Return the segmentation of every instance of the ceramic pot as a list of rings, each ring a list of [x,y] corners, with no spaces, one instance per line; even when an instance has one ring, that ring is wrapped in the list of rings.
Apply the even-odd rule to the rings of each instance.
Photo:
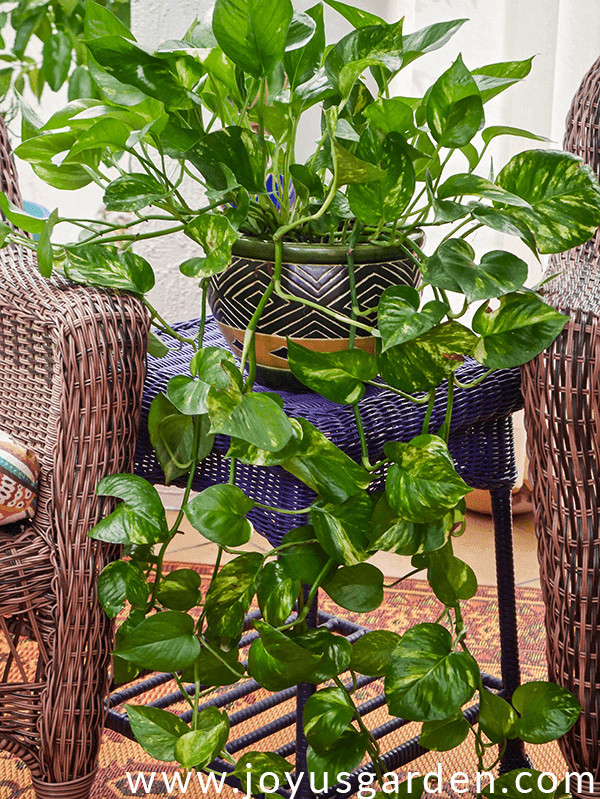
[[[261,318],[256,334],[257,381],[269,387],[297,390],[302,387],[288,370],[286,337],[315,351],[330,352],[349,348],[349,331],[346,325],[319,311],[295,301],[284,300],[273,293]],[[223,272],[211,278],[208,291],[208,302],[221,331],[235,355],[241,355],[245,331],[260,300],[272,277],[275,254],[273,243],[241,238],[234,244],[232,264]],[[347,247],[336,245],[283,244],[282,286],[285,291],[346,315],[351,313],[351,296],[346,257]],[[354,249],[355,276],[359,306],[362,310],[375,309],[384,290],[393,285],[415,285],[418,276],[416,267],[400,248],[362,244]],[[375,348],[375,337],[362,335],[358,330],[354,345],[371,353]],[[376,324],[376,310],[371,314],[360,319],[368,324]]]

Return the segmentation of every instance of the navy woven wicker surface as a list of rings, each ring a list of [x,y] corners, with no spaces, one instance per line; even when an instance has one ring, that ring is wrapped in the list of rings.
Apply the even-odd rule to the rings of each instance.
[[[487,687],[503,690],[503,695],[509,697],[520,682],[512,541],[511,492],[516,476],[511,414],[522,407],[519,369],[498,370],[472,389],[455,389],[449,445],[459,473],[471,487],[487,489],[491,492],[496,554],[502,680],[486,678]],[[390,440],[407,441],[420,433],[426,409],[385,389],[368,388],[360,406],[371,461],[375,462],[383,454],[383,444]],[[146,423],[151,402],[174,375],[188,374],[191,349],[173,339],[162,337],[172,349],[162,360],[149,357],[148,374],[144,391],[142,421],[135,462],[135,472],[155,484],[164,484],[164,476],[149,441]],[[287,414],[307,419],[350,456],[359,460],[360,452],[351,408],[332,403],[313,393],[280,392]],[[236,483],[250,496],[263,504],[292,510],[307,507],[316,496],[310,489],[280,467],[237,466]],[[273,734],[276,730],[296,723],[296,740],[282,755],[296,754],[296,772],[306,771],[306,743],[301,724],[303,706],[315,686],[302,685],[268,698],[273,707],[296,694],[296,711],[256,730],[248,741],[248,734],[226,745],[232,753]],[[228,439],[217,435],[213,451],[203,462],[192,487],[197,491],[229,480]],[[271,513],[255,507],[249,515],[257,531],[277,546],[288,530],[305,522],[304,517]],[[384,754],[384,764],[389,771],[407,764],[424,752],[417,739],[405,741]],[[172,675],[156,675],[137,685],[121,690],[111,698],[111,707],[169,681]],[[324,624],[354,639],[367,632],[366,628],[318,613],[315,605],[312,624]],[[520,740],[510,741],[500,766],[503,771],[530,764]],[[221,706],[259,688],[252,680],[206,703]],[[439,387],[429,429],[437,430],[444,420],[447,388]],[[478,379],[486,370],[474,361],[468,361],[457,370],[457,377],[463,385]],[[129,737],[133,737],[126,717],[111,710],[105,725]],[[206,322],[205,345],[227,347],[213,319]],[[193,337],[198,331],[198,320],[190,320],[173,326],[181,336]],[[376,732],[379,737],[404,726],[407,722],[397,718]],[[351,792],[331,791],[329,795],[349,796],[358,789],[358,771],[353,776]],[[174,704],[182,698],[178,693],[157,700],[160,707]],[[250,706],[243,717],[260,713],[260,702]],[[310,799],[312,795],[308,786],[297,794],[298,799]],[[227,772],[232,767],[220,760],[215,766]],[[382,473],[372,488],[382,488],[384,477]],[[477,707],[468,710],[475,717]]]
[[[472,487],[490,490],[512,488],[516,479],[511,414],[523,406],[518,369],[496,371],[475,389],[455,389],[449,446],[461,477]],[[375,462],[383,456],[383,444],[390,440],[407,441],[421,432],[425,408],[386,390],[368,387],[360,406],[371,462]],[[142,422],[137,448],[135,472],[156,484],[163,484],[164,477],[149,440],[146,423],[151,402],[158,393],[165,390],[170,377],[180,374],[189,374],[190,345],[179,346],[175,340],[163,337],[167,345],[174,347],[162,360],[150,357],[143,399]],[[360,449],[352,408],[331,402],[313,393],[280,391],[285,409],[290,416],[306,418],[352,458],[360,460]],[[280,467],[247,466],[237,463],[236,482],[248,495],[264,504],[293,510],[308,507],[316,495],[304,484]],[[212,453],[202,461],[192,488],[198,491],[216,483],[225,483],[229,481],[228,438],[217,436]],[[275,514],[255,507],[248,515],[257,530],[276,547],[289,529],[305,522],[305,517]],[[439,388],[429,430],[437,430],[444,420],[447,389],[443,386]],[[468,383],[480,377],[486,370],[474,361],[469,361],[457,371],[461,383]],[[215,323],[211,318],[206,326],[205,345],[228,348]],[[198,320],[190,320],[173,326],[184,337],[193,337],[198,329]],[[382,488],[384,474],[372,484],[373,491]],[[184,487],[185,477],[173,483]]]

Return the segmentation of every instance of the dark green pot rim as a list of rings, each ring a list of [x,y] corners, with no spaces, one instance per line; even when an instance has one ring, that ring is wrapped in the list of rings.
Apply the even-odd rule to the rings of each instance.
[[[304,244],[300,243],[283,243],[283,261],[289,263],[310,264],[336,264],[347,263],[347,247],[342,245]],[[354,263],[374,263],[407,259],[406,253],[399,247],[394,246],[359,244],[354,247]],[[272,262],[275,260],[275,246],[273,242],[266,242],[255,239],[241,237],[233,244],[232,251],[234,255]],[[414,238],[418,244],[422,243],[423,235],[416,234]]]

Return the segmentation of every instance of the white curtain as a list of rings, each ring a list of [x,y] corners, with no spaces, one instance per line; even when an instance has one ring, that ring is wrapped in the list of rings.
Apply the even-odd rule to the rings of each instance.
[[[489,105],[489,121],[501,118],[504,123],[527,128],[561,143],[565,119],[572,97],[584,74],[600,54],[600,0],[475,0],[390,0],[389,13],[392,17],[406,16],[405,29],[416,30],[439,20],[461,18],[470,19],[443,50],[418,60],[413,67],[416,87],[425,89],[447,63],[460,52],[469,68],[501,61],[520,60],[535,54],[531,76],[520,86],[508,91]],[[365,7],[380,6],[379,0],[371,0]]]

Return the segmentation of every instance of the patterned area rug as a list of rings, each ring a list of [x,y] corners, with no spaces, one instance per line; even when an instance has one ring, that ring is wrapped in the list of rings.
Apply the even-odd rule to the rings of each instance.
[[[90,799],[117,799],[142,795],[152,799],[163,799],[167,796],[185,796],[194,799],[204,796],[215,797],[217,793],[214,787],[204,794],[197,782],[190,781],[188,791],[169,788],[176,770],[170,765],[153,760],[135,743],[107,729],[104,735],[97,778]],[[385,628],[400,633],[413,624],[436,620],[442,607],[424,582],[410,579],[397,587],[386,589],[384,602],[375,612],[364,614],[343,613],[345,618],[367,627]],[[482,586],[474,598],[465,604],[464,616],[468,631],[468,642],[483,671],[496,676],[500,675],[496,588]],[[517,591],[522,681],[545,679],[546,675],[544,644],[543,607],[540,590],[520,587]],[[423,773],[438,770],[438,763],[442,763],[442,774],[447,777],[459,771],[471,776],[477,771],[472,743],[447,753],[429,753],[413,763],[411,770]],[[19,761],[0,751],[0,799],[35,799],[27,768]],[[528,751],[536,770],[553,772],[561,779],[565,771],[565,764],[555,743],[539,746],[528,746]],[[266,711],[235,728],[238,737],[293,710],[293,699]],[[412,724],[381,739],[382,751],[388,751],[418,734],[419,725]],[[294,730],[292,725],[251,747],[255,750],[272,751],[292,739]],[[254,704],[268,693],[261,691],[226,706],[230,715],[250,703]],[[381,682],[360,689],[356,697],[359,704],[382,692]],[[368,724],[373,729],[391,719],[385,710],[379,709],[367,715]],[[226,786],[220,795],[226,799],[246,796]],[[333,613],[337,609],[325,599],[321,609]],[[195,567],[201,575],[210,575],[210,567],[200,565]],[[170,682],[159,690],[163,694],[175,689]],[[448,790],[447,795],[454,797],[460,795]],[[145,776],[146,784],[139,778],[140,773]],[[362,795],[366,798],[371,795],[366,790]]]

